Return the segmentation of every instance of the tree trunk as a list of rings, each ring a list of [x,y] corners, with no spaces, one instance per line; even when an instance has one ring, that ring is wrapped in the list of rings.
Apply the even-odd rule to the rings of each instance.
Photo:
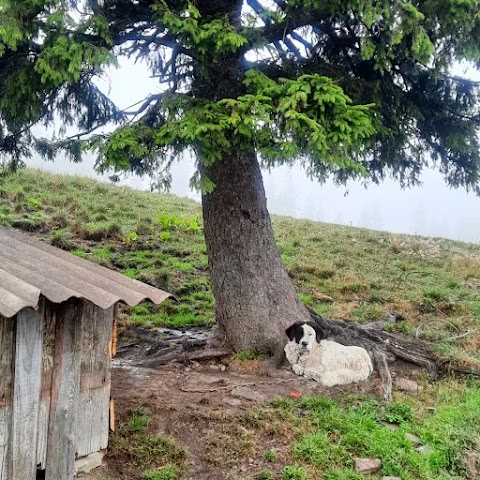
[[[213,291],[216,302],[216,317],[220,331],[227,345],[236,351],[249,350],[277,355],[282,354],[286,338],[285,329],[294,322],[308,319],[308,314],[299,300],[282,262],[275,240],[267,207],[261,172],[255,153],[228,151],[223,159],[210,166],[202,168],[202,173],[216,185],[212,193],[204,193],[202,197],[205,235]]]

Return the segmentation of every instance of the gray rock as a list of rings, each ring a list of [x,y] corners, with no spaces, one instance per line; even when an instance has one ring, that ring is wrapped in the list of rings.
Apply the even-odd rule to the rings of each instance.
[[[397,389],[409,392],[416,392],[418,389],[418,385],[416,381],[410,380],[406,378],[399,378],[395,380],[395,386]]]
[[[400,477],[388,476],[382,476],[380,480],[401,480],[401,478]]]
[[[408,433],[406,433],[405,436],[406,440],[410,441],[412,443],[416,446],[420,445],[421,443],[421,442],[420,438],[412,434]]]
[[[266,396],[257,391],[256,391],[251,388],[242,386],[237,386],[231,392],[232,396],[252,401],[259,402],[263,402],[267,400]]]
[[[433,448],[431,446],[427,445],[422,445],[424,446],[420,446],[415,449],[418,453],[426,454],[430,454],[433,452]]]
[[[224,403],[234,407],[238,407],[242,405],[242,401],[240,399],[236,398],[229,398],[227,397],[223,399]]]
[[[355,466],[355,471],[360,474],[364,474],[366,475],[376,473],[381,469],[382,463],[380,459],[354,458]]]

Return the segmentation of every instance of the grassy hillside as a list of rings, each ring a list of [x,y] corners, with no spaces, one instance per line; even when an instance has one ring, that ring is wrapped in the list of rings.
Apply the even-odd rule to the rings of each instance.
[[[274,226],[279,249],[286,267],[302,300],[319,312],[333,318],[349,318],[362,322],[378,319],[391,312],[402,314],[406,319],[390,327],[408,336],[418,336],[430,341],[442,340],[469,330],[469,335],[458,341],[434,343],[434,347],[446,354],[455,356],[466,363],[480,365],[480,246],[445,240],[398,235],[282,217],[274,217]],[[171,302],[159,307],[142,305],[128,312],[130,320],[137,324],[184,326],[212,324],[214,303],[207,272],[208,265],[202,231],[201,208],[195,202],[168,195],[159,195],[101,183],[85,178],[52,175],[34,170],[25,170],[0,179],[0,224],[32,232],[52,244],[146,282],[174,293],[179,300],[178,304]]]
[[[394,403],[387,405],[352,390],[332,399],[325,396],[303,397],[295,400],[285,397],[228,415],[214,403],[208,422],[210,434],[203,438],[203,451],[194,458],[225,477],[246,480],[364,480],[392,474],[404,480],[457,480],[478,478],[480,439],[477,426],[480,415],[479,383],[470,379],[448,378],[434,383],[419,371],[414,375],[420,386],[416,393],[394,392]],[[274,225],[279,251],[302,300],[322,314],[365,322],[396,312],[405,318],[390,329],[433,342],[471,331],[464,339],[432,343],[433,347],[470,365],[480,365],[480,246],[438,239],[403,236],[275,216]],[[200,205],[171,195],[160,195],[107,185],[83,178],[50,175],[33,170],[26,170],[0,179],[0,224],[25,230],[58,247],[174,293],[180,301],[155,307],[146,304],[125,312],[126,320],[140,325],[177,326],[212,324],[214,303],[209,282]],[[168,438],[159,433],[157,414],[165,409],[149,396],[141,409],[120,412],[122,420],[110,443],[105,480],[128,477],[133,480],[190,479],[189,463],[193,448],[199,448],[197,435]],[[355,472],[353,458],[358,457],[380,457],[383,469],[378,475],[365,476]],[[186,427],[190,413],[197,427],[197,413],[210,401],[200,393],[197,408],[179,415],[176,422]],[[415,434],[431,451],[426,453],[418,452],[405,434]],[[253,475],[241,473],[254,467],[258,468]],[[246,351],[236,359],[252,358]]]

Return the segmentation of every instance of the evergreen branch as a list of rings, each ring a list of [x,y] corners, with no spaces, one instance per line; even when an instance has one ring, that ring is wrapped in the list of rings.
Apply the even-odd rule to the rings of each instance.
[[[258,42],[258,38],[263,38],[269,43],[273,43],[284,40],[285,37],[298,28],[315,24],[328,20],[331,16],[331,14],[327,12],[318,12],[314,14],[309,14],[287,17],[284,21],[276,23],[271,23],[261,27],[252,27],[244,29],[246,36],[249,41],[245,47],[245,51],[249,49]]]
[[[166,93],[171,94],[175,92],[169,91],[167,92],[163,92],[158,94],[154,94],[149,96],[145,99],[130,106],[123,110],[124,115],[136,117],[146,111],[152,103],[157,101],[161,99]],[[129,111],[130,108],[139,104],[139,103],[143,103],[137,110],[133,111]]]
[[[302,44],[303,44],[307,51],[313,51],[315,47],[314,46],[313,44],[309,42],[303,37],[296,32],[294,31],[290,33],[290,36],[295,40]]]
[[[113,40],[114,44],[118,46],[128,42],[135,42],[131,48],[133,51],[147,48],[152,44],[174,50],[192,58],[196,58],[195,52],[179,44],[175,39],[176,38],[174,34],[159,36],[158,34],[148,35],[143,35],[137,32],[128,32],[117,36]],[[139,41],[141,45],[134,44]]]
[[[297,29],[303,27],[311,27],[319,33],[327,36],[332,44],[340,48],[352,48],[359,49],[360,37],[352,33],[348,34],[341,34],[335,31],[331,24],[331,14],[326,12],[318,12],[286,18],[283,22],[275,23],[270,23],[262,27],[246,28],[246,34],[248,41],[242,52],[245,53],[254,46],[258,44],[258,39],[262,38],[269,44],[274,44],[280,41],[284,42],[289,37],[293,38],[306,46],[307,50],[312,51],[315,49],[315,45],[309,42],[296,32]],[[297,56],[298,49],[295,46],[293,53]],[[290,41],[289,47],[293,45]],[[298,58],[302,58],[301,54]]]

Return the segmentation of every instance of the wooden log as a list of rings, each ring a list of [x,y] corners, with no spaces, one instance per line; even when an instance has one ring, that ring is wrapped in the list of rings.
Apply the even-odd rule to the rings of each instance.
[[[0,480],[7,480],[9,476],[8,471],[11,464],[9,460],[8,449],[10,438],[11,429],[12,399],[13,365],[14,357],[14,333],[15,319],[6,319],[0,316]]]
[[[81,372],[81,387],[79,405],[79,414],[76,425],[76,458],[81,458],[104,449],[108,447],[110,398],[111,343],[114,314],[114,307],[103,310],[86,301],[85,305],[82,325]]]
[[[55,334],[55,355],[54,360],[47,451],[46,472],[45,476],[46,480],[73,480],[75,459],[75,427],[78,409],[80,385],[80,362],[81,328],[83,305],[81,301],[74,299],[58,306]]]
[[[32,480],[36,479],[37,463],[36,450],[42,367],[43,329],[43,310],[24,309],[17,315],[16,326],[15,353],[15,369],[12,412],[11,457],[12,480]]]

